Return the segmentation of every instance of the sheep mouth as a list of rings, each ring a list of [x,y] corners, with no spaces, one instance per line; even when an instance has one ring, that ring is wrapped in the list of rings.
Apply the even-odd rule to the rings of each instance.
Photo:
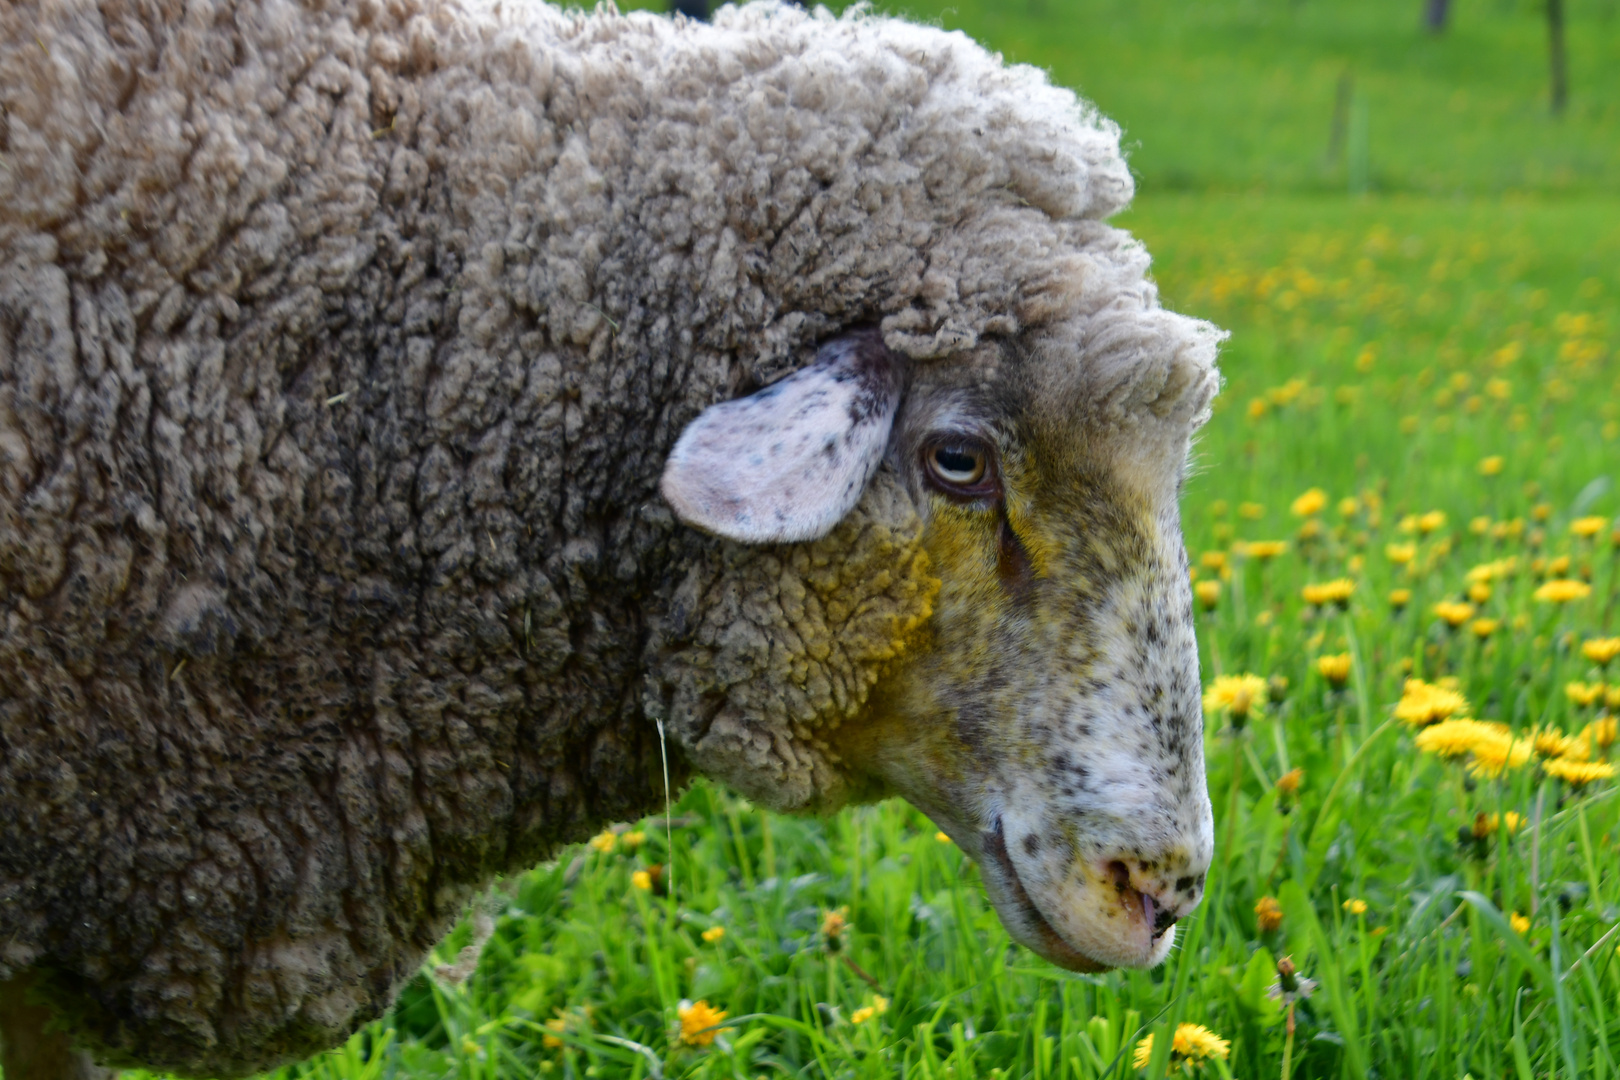
[[[983,860],[992,869],[995,885],[990,890],[993,901],[1001,911],[1004,924],[1019,942],[1058,966],[1077,972],[1094,973],[1110,970],[1110,965],[1101,963],[1076,949],[1054,928],[1028,894],[1007,851],[1001,818],[997,816],[993,828],[982,834],[980,840]]]

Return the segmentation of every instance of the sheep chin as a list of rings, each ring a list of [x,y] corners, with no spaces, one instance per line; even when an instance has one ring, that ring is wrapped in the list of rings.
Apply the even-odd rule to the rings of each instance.
[[[1174,945],[1175,929],[1172,925],[1155,935],[1152,903],[1134,890],[1116,888],[1106,872],[1086,874],[1087,881],[1079,888],[1035,885],[1034,896],[1005,844],[1002,821],[998,816],[992,828],[980,835],[977,855],[987,892],[1012,939],[1055,965],[1077,972],[1092,973],[1119,968],[1152,968],[1165,960]]]

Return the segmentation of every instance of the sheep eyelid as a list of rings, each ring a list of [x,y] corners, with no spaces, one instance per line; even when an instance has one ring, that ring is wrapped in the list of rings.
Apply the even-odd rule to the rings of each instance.
[[[931,438],[923,444],[920,454],[922,473],[931,487],[954,500],[976,502],[999,498],[1002,492],[995,453],[985,440],[970,436],[952,434]],[[980,464],[979,475],[967,480],[960,480],[950,475],[951,464],[940,457],[976,458]]]

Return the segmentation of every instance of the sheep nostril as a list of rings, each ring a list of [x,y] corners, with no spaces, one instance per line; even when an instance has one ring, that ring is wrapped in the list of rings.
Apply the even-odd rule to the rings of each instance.
[[[1112,877],[1116,890],[1123,892],[1132,888],[1130,871],[1122,861],[1114,860],[1108,864],[1107,868]]]

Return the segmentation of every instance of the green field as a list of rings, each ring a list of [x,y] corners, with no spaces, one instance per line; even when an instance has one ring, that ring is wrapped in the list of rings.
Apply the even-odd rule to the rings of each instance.
[[[1620,18],[1614,0],[1570,0],[1571,106],[1562,120],[1547,115],[1541,9],[1513,0],[1460,3],[1447,36],[1423,34],[1418,3],[1237,0],[971,3],[938,14],[910,4],[911,14],[959,27],[1083,90],[1125,126],[1142,192],[1122,222],[1148,242],[1166,303],[1229,327],[1224,387],[1185,501],[1186,535],[1205,602],[1199,629],[1205,680],[1250,673],[1270,682],[1239,732],[1224,709],[1209,713],[1207,752],[1218,845],[1209,894],[1163,969],[1092,976],[1065,973],[1008,944],[970,862],[904,803],[885,803],[818,820],[776,817],[701,783],[663,817],[608,834],[494,890],[383,1019],[342,1048],[285,1076],[376,1077],[1130,1077],[1137,1040],[1157,1032],[1157,1071],[1176,1023],[1203,1024],[1231,1043],[1205,1074],[1294,1078],[1620,1077],[1620,786],[1554,760],[1614,758],[1603,718],[1620,712],[1620,658],[1603,670],[1582,647],[1620,631],[1620,81]],[[1470,717],[1507,727],[1459,729],[1450,759],[1417,747],[1418,728],[1393,714],[1408,678],[1454,682]],[[1289,1018],[1267,994],[1282,955],[1317,986]],[[681,1039],[680,1003],[700,1000],[727,1017],[708,1046]],[[1353,85],[1346,146],[1328,157],[1336,87],[1347,70]],[[1348,580],[1346,605],[1306,603],[1305,586]]]

